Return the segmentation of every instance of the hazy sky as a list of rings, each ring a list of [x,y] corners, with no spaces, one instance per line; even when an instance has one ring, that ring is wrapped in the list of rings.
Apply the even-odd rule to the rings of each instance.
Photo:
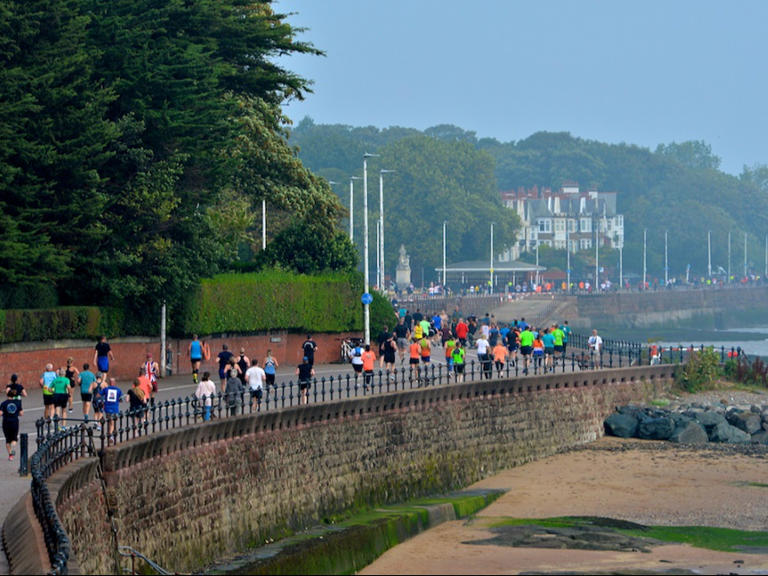
[[[768,163],[768,123],[766,83],[768,0],[526,0],[377,0],[277,0],[274,5],[279,13],[295,12],[287,19],[292,26],[308,28],[299,38],[326,52],[326,56],[291,56],[281,63],[314,82],[313,91],[303,102],[292,102],[283,109],[296,122],[309,115],[316,123],[382,127],[403,126],[421,130],[439,124],[451,124],[503,142],[521,140],[538,131],[566,131],[577,137],[611,143],[625,142],[654,149],[660,143],[704,140],[721,159],[723,171],[738,175],[745,164]]]

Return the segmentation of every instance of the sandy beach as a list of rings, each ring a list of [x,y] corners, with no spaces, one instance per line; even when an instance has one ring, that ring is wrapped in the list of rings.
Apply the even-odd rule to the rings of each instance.
[[[601,572],[634,574],[639,572],[753,574],[768,574],[768,553],[724,553],[675,544],[654,546],[648,551],[604,551],[518,547],[495,543],[471,543],[495,537],[489,526],[505,518],[545,518],[565,516],[594,516],[625,520],[645,525],[726,527],[747,530],[768,530],[768,467],[765,447],[738,448],[716,444],[699,450],[664,442],[603,438],[590,445],[506,471],[470,487],[503,489],[507,493],[471,520],[449,522],[428,531],[390,550],[364,570],[361,574],[501,574],[574,572],[593,573]]]

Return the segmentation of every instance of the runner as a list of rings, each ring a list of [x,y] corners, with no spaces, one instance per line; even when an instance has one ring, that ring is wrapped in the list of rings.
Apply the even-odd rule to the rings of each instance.
[[[9,461],[13,461],[15,454],[15,447],[18,439],[19,425],[19,419],[23,414],[21,399],[13,398],[9,391],[8,398],[0,404],[0,416],[2,419],[2,427],[5,438]]]
[[[193,334],[192,339],[189,345],[188,352],[191,364],[193,380],[193,383],[197,384],[199,379],[199,369],[204,356],[203,344],[199,339],[197,334]]]
[[[533,351],[534,336],[526,324],[524,329],[520,332],[519,336],[520,352],[522,356],[524,369],[523,370],[523,374],[528,374],[530,361]]]
[[[145,372],[149,379],[151,387],[151,395],[147,401],[150,406],[154,406],[155,402],[155,395],[157,394],[159,387],[159,381],[160,371],[158,363],[154,361],[151,353],[146,353],[146,361],[144,365]]]
[[[45,370],[40,379],[39,384],[42,390],[44,409],[44,419],[50,419],[54,416],[53,393],[51,386],[53,380],[57,378],[57,374],[53,369],[53,363],[49,363],[45,365]]]
[[[276,370],[279,366],[278,361],[272,355],[272,350],[268,348],[266,357],[264,361],[264,370],[266,377],[266,387],[268,388],[272,385],[276,390],[277,386],[275,382]]]
[[[114,361],[114,357],[110,346],[107,342],[106,336],[102,335],[99,341],[96,345],[94,354],[93,363],[97,368],[101,372],[106,376],[108,374],[110,366],[110,361]]]
[[[89,417],[93,396],[92,387],[96,379],[96,375],[90,370],[90,364],[84,363],[82,372],[79,373],[78,382],[80,389],[80,393],[82,404],[83,416],[86,421]]]

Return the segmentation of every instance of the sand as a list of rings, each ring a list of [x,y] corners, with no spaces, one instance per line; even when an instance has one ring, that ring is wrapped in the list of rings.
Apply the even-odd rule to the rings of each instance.
[[[714,526],[751,530],[768,530],[768,464],[765,448],[738,449],[721,445],[700,449],[685,448],[671,443],[604,438],[588,446],[505,471],[475,484],[471,488],[494,488],[506,491],[505,495],[468,521],[453,521],[438,526],[390,550],[360,573],[365,574],[500,574],[572,572],[647,572],[768,574],[768,553],[723,553],[682,545],[658,545],[648,552],[630,551],[625,552],[511,547],[500,545],[466,543],[493,537],[487,525],[503,517],[522,518],[545,518],[563,516],[599,516],[625,520],[647,525]]]

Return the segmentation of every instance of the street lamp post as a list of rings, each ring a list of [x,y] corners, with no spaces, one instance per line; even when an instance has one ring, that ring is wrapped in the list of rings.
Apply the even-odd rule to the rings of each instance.
[[[352,176],[350,179],[350,186],[349,209],[349,228],[350,242],[354,242],[354,180],[360,180],[360,177]]]
[[[748,271],[747,262],[747,232],[744,232],[744,273],[743,277],[746,278],[747,276],[747,269]]]
[[[443,237],[443,250],[442,254],[443,260],[443,293],[445,293],[446,281],[446,276],[447,272],[446,267],[446,225],[447,223],[444,219],[443,224],[443,231],[442,229]]]
[[[262,198],[262,250],[266,250],[266,200]]]
[[[570,244],[569,235],[569,222],[566,218],[566,266],[567,270],[566,273],[566,291],[570,293],[570,285],[571,287],[570,276],[571,272],[570,267],[570,249],[569,242]]]
[[[493,265],[493,249],[494,233],[493,235],[494,227],[494,223],[491,223],[490,226],[490,268],[489,266],[490,278],[489,293],[493,293],[493,270],[494,272]]]
[[[378,155],[365,152],[363,156],[363,182],[364,188],[363,192],[364,196],[363,200],[364,246],[364,293],[369,294],[369,253],[368,213],[367,178],[367,159]],[[364,318],[365,344],[370,344],[370,306],[366,299],[364,306]]]
[[[379,226],[380,230],[379,249],[379,256],[380,260],[378,265],[379,271],[379,280],[378,285],[380,290],[385,290],[385,282],[384,278],[385,274],[384,269],[384,212],[383,189],[383,175],[386,173],[391,173],[395,172],[394,170],[380,169],[379,190],[380,194],[379,201]]]
[[[669,285],[668,271],[669,267],[668,266],[668,233],[669,232],[665,231],[665,287]]]
[[[712,275],[711,268],[711,231],[708,231],[707,239],[708,247],[708,266],[707,271],[708,277],[710,280]]]
[[[727,282],[730,283],[731,279],[731,233],[729,230],[728,235],[728,272],[727,270],[728,275]]]
[[[644,229],[643,236],[643,282],[642,289],[645,290],[646,288],[647,260],[647,229]]]

